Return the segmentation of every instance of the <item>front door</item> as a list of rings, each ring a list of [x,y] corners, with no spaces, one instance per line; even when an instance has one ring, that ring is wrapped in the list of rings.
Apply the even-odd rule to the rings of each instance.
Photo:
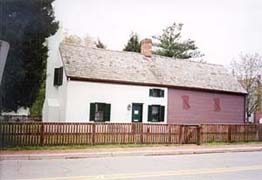
[[[133,103],[132,106],[132,122],[142,122],[143,106],[143,104],[141,103]]]

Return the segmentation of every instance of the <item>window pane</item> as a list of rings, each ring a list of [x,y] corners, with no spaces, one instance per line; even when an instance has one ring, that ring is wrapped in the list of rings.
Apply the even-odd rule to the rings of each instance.
[[[150,89],[149,94],[151,97],[164,97],[164,90],[158,89]]]
[[[156,89],[154,89],[153,92],[153,97],[159,97],[159,91]]]
[[[103,121],[103,111],[98,111],[100,112],[96,112],[95,115],[95,121]]]
[[[152,106],[152,121],[159,121],[160,117],[160,111],[159,106]]]
[[[100,103],[96,103],[95,106],[96,106],[95,111],[95,121],[104,121],[104,117],[103,119],[104,115],[104,104]]]

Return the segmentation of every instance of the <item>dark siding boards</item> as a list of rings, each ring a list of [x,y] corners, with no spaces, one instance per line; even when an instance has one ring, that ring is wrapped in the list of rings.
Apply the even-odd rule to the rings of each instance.
[[[245,99],[245,95],[237,95],[221,93],[203,92],[191,90],[185,90],[169,88],[168,91],[168,109],[167,115],[168,123],[188,123],[192,124],[203,123],[244,123],[244,116],[245,108],[244,110]],[[190,108],[184,108],[183,100],[188,96],[189,101],[188,101]]]

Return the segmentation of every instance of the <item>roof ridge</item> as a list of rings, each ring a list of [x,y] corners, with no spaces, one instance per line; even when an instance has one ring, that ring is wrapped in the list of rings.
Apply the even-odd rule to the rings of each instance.
[[[131,53],[135,54],[142,55],[141,53],[128,51],[122,51],[124,50],[120,51],[122,50],[116,50],[106,49],[94,47],[88,47],[83,45],[69,44],[61,42],[60,45],[65,45],[69,46],[80,47],[88,49],[92,49],[102,51],[118,52],[123,53]]]

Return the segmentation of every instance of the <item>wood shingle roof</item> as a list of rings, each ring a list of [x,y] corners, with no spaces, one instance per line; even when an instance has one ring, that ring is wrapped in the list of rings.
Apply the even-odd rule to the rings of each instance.
[[[228,72],[224,66],[220,65],[196,62],[188,60],[182,60],[154,55],[150,58],[147,58],[139,53],[107,50],[95,48],[91,48],[80,46],[61,44],[60,47],[60,53],[65,67],[66,75],[72,78],[92,79],[103,80],[108,80],[133,83],[138,84],[151,84],[155,85],[194,88],[229,92],[236,93],[245,94],[246,92],[237,80]]]

